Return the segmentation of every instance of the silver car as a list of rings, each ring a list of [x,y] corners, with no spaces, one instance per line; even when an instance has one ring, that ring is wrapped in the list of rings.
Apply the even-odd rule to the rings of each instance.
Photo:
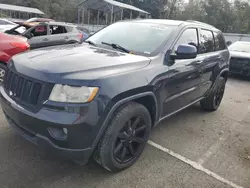
[[[82,42],[83,34],[79,31],[75,25],[71,24],[56,22],[41,23],[37,22],[23,22],[25,23],[21,23],[17,26],[10,30],[6,31],[6,33],[16,35],[21,35],[27,38],[31,48],[32,49],[50,46],[67,44],[78,43]],[[19,32],[22,31],[24,32]]]

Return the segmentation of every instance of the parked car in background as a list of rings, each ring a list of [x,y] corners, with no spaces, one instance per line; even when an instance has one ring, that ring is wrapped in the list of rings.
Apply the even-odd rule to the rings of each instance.
[[[0,19],[0,32],[6,32],[4,31],[9,30],[15,27],[16,25],[17,27],[17,24],[6,19]]]
[[[25,23],[21,23],[17,26],[10,30],[6,31],[6,33],[15,35],[19,35],[23,36],[27,38],[31,48],[32,49],[50,46],[78,43],[82,42],[83,34],[77,28],[77,26],[69,24],[62,23],[56,22],[48,22],[44,23],[36,22],[23,22]],[[20,32],[20,29],[23,29],[23,32]]]
[[[28,140],[50,152],[60,156],[79,161],[84,164],[92,157],[107,170],[117,172],[127,168],[137,161],[144,149],[152,129],[162,120],[198,102],[204,110],[213,111],[218,109],[223,97],[229,70],[229,61],[230,55],[221,31],[212,26],[198,22],[191,21],[149,20],[139,20],[118,22],[107,27],[87,39],[85,43],[76,45],[67,45],[40,49],[16,56],[10,61],[4,82],[4,88],[0,87],[2,109],[10,125]]]
[[[81,26],[78,26],[77,28],[81,33],[82,31],[83,36],[82,41],[86,40],[90,35],[90,31],[86,28]]]
[[[231,55],[230,66],[230,73],[232,74],[236,74],[246,76],[250,76],[250,42],[238,41],[229,46],[229,50]]]
[[[30,46],[29,45],[26,38],[20,36],[16,36],[8,35],[4,33],[0,33],[0,84],[2,83],[5,73],[7,63],[8,63],[12,56],[13,56],[19,53],[24,52],[28,50]]]

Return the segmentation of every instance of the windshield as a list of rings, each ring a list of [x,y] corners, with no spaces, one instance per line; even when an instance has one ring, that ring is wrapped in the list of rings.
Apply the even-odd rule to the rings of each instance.
[[[244,52],[250,53],[250,42],[237,42],[233,43],[233,44],[229,46],[229,50],[231,51],[235,51]]]
[[[149,55],[155,51],[166,41],[175,27],[175,26],[164,25],[148,23],[119,22],[111,25],[98,32],[92,36],[87,40],[92,42],[96,45],[101,46],[107,48],[111,47],[103,44],[103,43],[116,44],[126,49],[127,49],[133,53],[147,54]]]

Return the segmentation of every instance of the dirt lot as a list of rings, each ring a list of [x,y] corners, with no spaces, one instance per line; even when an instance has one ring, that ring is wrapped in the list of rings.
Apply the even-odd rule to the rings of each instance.
[[[97,165],[93,163],[84,167],[78,166],[66,161],[62,161],[47,154],[41,152],[36,147],[24,140],[8,127],[2,113],[0,113],[0,188],[68,188],[88,187],[113,188],[117,187],[122,188],[134,187],[153,188],[189,188],[193,187],[202,188],[227,188],[231,187],[240,188],[250,188],[250,81],[238,78],[230,78],[227,85],[226,93],[221,106],[217,112],[211,113],[207,113],[200,110],[198,105],[192,107],[164,121],[154,130],[149,143],[145,151],[139,161],[131,168],[118,174],[109,173],[105,171]]]

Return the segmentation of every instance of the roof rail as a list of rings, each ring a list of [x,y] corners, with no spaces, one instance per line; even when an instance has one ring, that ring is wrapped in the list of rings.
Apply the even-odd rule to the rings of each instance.
[[[191,22],[195,23],[209,26],[215,28],[214,26],[206,23],[193,20],[186,20],[187,22]]]

